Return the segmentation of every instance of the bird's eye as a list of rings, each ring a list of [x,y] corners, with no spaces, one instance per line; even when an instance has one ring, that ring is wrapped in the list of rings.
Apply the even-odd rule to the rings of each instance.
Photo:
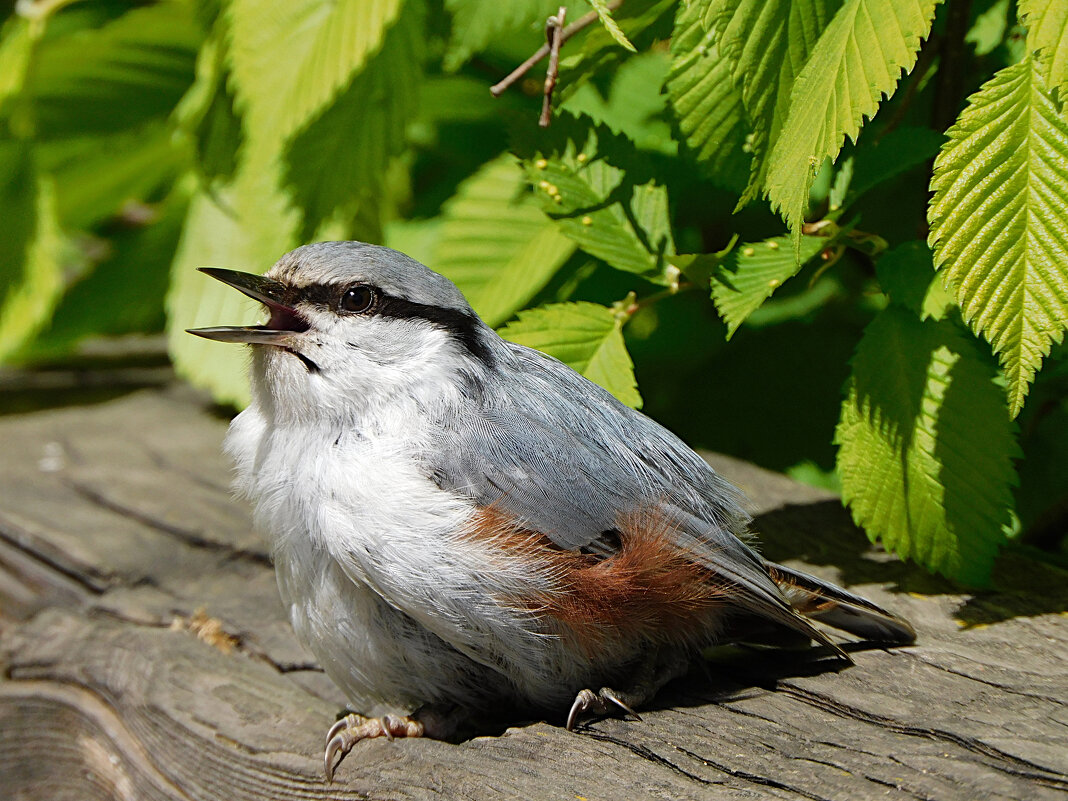
[[[374,303],[375,299],[375,294],[373,289],[364,285],[358,285],[350,288],[343,293],[340,300],[340,309],[345,312],[358,314],[368,311]]]

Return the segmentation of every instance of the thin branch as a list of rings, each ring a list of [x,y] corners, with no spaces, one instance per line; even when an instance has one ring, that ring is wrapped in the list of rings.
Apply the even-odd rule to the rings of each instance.
[[[964,100],[968,61],[968,54],[965,40],[969,26],[971,0],[952,0],[946,5],[948,10],[934,93],[932,113],[932,126],[939,131],[944,131],[954,123]]]
[[[520,79],[528,73],[533,66],[550,53],[550,43],[547,42],[511,73],[489,89],[494,98],[499,96]],[[598,19],[597,11],[591,11],[563,29],[560,38],[561,46],[573,36]],[[622,6],[623,0],[613,0],[606,5],[611,12]]]
[[[539,125],[544,128],[551,124],[552,96],[557,82],[559,62],[559,55],[562,43],[562,35],[567,8],[560,6],[557,15],[550,17],[547,24],[547,37],[550,49],[549,62],[544,85],[544,100]]]

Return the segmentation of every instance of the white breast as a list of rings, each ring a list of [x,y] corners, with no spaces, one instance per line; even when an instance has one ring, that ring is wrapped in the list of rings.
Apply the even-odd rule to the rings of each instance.
[[[418,414],[395,409],[358,431],[293,426],[271,427],[253,405],[234,420],[225,446],[237,465],[239,489],[253,501],[257,526],[271,540],[281,593],[297,633],[361,712],[406,712],[425,702],[484,703],[487,696],[510,694],[527,684],[533,697],[543,699],[570,684],[560,674],[579,669],[556,650],[560,644],[539,631],[533,613],[499,601],[521,588],[544,589],[544,579],[458,535],[475,509],[469,500],[438,487],[425,476],[416,452],[422,441]]]

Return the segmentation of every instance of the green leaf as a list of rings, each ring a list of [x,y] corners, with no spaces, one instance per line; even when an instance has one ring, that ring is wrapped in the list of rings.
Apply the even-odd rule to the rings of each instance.
[[[677,154],[678,144],[672,137],[671,129],[664,117],[667,98],[660,92],[670,65],[667,54],[655,50],[642,53],[627,59],[615,70],[606,100],[592,82],[584,84],[575,91],[560,108],[576,115],[584,114],[596,122],[606,124],[614,133],[621,133],[633,142],[639,149],[656,151],[671,156]]]
[[[620,401],[634,408],[640,408],[642,402],[636,386],[632,363],[622,335],[622,321],[612,309],[592,303],[560,303],[521,312],[518,320],[504,327],[499,333],[503,338],[544,352],[558,359],[610,392]]]
[[[768,158],[779,137],[790,106],[791,91],[799,73],[810,57],[818,39],[843,0],[707,0],[703,7],[693,4],[704,13],[704,25],[717,38],[719,50],[741,97],[751,135],[749,142],[751,172],[748,185],[738,205],[743,205],[756,197],[764,188],[768,167]]]
[[[880,313],[869,325],[857,349],[836,436],[843,500],[873,541],[880,538],[886,548],[942,574],[970,584],[985,584],[1009,523],[1015,477],[1012,460],[1017,454],[1013,425],[1006,415],[1003,390],[995,384],[995,372],[975,343],[950,322],[921,321],[911,312],[894,304]]]
[[[51,174],[55,181],[59,217],[66,228],[73,229],[87,229],[115,215],[128,201],[142,201],[150,194],[174,181],[185,168],[187,153],[175,144],[173,133],[164,120],[151,120],[145,124],[126,131],[45,142],[37,146],[37,153],[42,170]]]
[[[1068,124],[1051,99],[1037,64],[1031,57],[1000,71],[971,98],[955,124],[947,133],[949,140],[936,160],[931,187],[934,192],[928,214],[935,261],[970,326],[992,344],[1009,378],[1009,406],[1013,417],[1021,410],[1031,381],[1053,342],[1061,342],[1068,319],[1068,169]]]
[[[9,98],[19,95],[23,89],[27,71],[33,50],[34,38],[31,32],[29,20],[20,15],[15,15],[8,19],[0,30],[0,112],[6,111],[4,104]]]
[[[320,224],[346,205],[365,199],[381,197],[391,157],[400,153],[406,145],[405,128],[418,111],[422,53],[425,48],[422,35],[423,22],[420,5],[414,3],[386,33],[381,47],[334,102],[293,139],[286,155],[285,178],[305,216],[301,238],[308,239]]]
[[[431,263],[435,269],[456,283],[476,312],[491,326],[500,325],[528,302],[543,287],[575,250],[575,246],[538,208],[514,156],[504,155],[489,162],[477,173],[459,186],[456,194],[444,205],[442,224],[437,233],[436,257]]]
[[[43,39],[36,54],[30,87],[38,136],[44,140],[114,132],[135,127],[168,114],[194,81],[196,53],[203,36],[188,3],[170,0],[134,10],[101,27]]]
[[[188,200],[188,186],[176,190],[152,211],[157,215],[148,225],[116,233],[109,237],[109,251],[103,260],[67,289],[51,317],[50,325],[35,338],[30,347],[20,350],[17,358],[35,360],[59,358],[68,354],[79,341],[89,336],[159,332],[164,328],[164,302],[170,275],[170,263],[176,248]]]
[[[241,121],[236,112],[236,101],[228,80],[229,74],[226,67],[224,19],[220,17],[216,25],[216,31],[205,43],[198,54],[196,79],[188,92],[175,109],[172,116],[179,129],[189,137],[195,148],[194,166],[206,181],[231,178],[238,166],[238,153],[243,141]]]
[[[612,134],[606,127],[589,125],[588,120],[562,115],[544,138],[533,157],[524,160],[525,171],[544,210],[579,247],[617,269],[640,274],[652,281],[667,283],[666,258],[674,254],[666,187],[658,183],[629,140]]]
[[[282,4],[271,0],[231,0],[227,6],[230,36],[229,52],[238,103],[246,115],[246,130],[271,131],[274,138],[285,139],[302,127],[332,101],[380,48],[386,31],[400,15],[404,0],[338,0],[326,4],[317,0],[291,0]]]
[[[1027,42],[1028,51],[1032,52],[1039,51],[1038,61],[1041,65],[1041,73],[1050,91],[1059,92],[1068,84],[1068,5],[1062,0],[1019,0],[1019,8],[1024,24],[1028,27]]]
[[[727,188],[741,192],[745,186],[751,159],[746,142],[748,131],[741,91],[732,83],[732,63],[723,56],[715,40],[715,30],[705,31],[702,21],[702,6],[694,3],[680,11],[671,45],[673,60],[666,86],[681,131],[695,158],[703,164],[714,180]]]
[[[1008,30],[1009,0],[996,0],[988,8],[976,17],[973,25],[966,35],[965,42],[972,45],[976,56],[982,56],[992,52],[1003,43]]]
[[[935,273],[933,255],[925,241],[911,241],[898,246],[882,255],[876,262],[876,273],[883,291],[892,301],[909,309],[921,319],[933,318],[940,321],[954,305],[953,300]]]
[[[55,217],[54,193],[50,182],[39,177],[28,146],[22,142],[0,141],[0,217],[4,222],[4,246],[0,250],[0,362],[7,359],[34,337],[47,322],[64,288],[60,251],[63,243]]]
[[[802,238],[800,261],[795,257],[790,236],[780,236],[760,242],[748,243],[739,246],[727,254],[719,268],[712,276],[712,297],[719,313],[727,324],[727,339],[731,338],[742,322],[787,280],[797,274],[805,263],[818,256],[828,245],[830,240],[824,237],[808,236]]]
[[[474,54],[483,51],[502,34],[525,28],[544,30],[545,22],[550,15],[555,14],[561,4],[556,0],[513,0],[503,3],[498,0],[445,0],[445,7],[452,15],[452,27],[444,61],[445,69],[451,71],[457,69]]]
[[[613,18],[611,10],[607,7],[607,0],[587,0],[596,12],[601,23],[610,35],[619,45],[632,52],[637,50],[629,40]]]
[[[902,71],[912,69],[922,39],[928,34],[938,0],[846,0],[820,37],[806,64],[797,76],[790,94],[790,107],[781,132],[771,151],[765,188],[773,207],[781,212],[795,235],[795,247],[800,238],[811,185],[825,159],[836,157],[847,136],[855,140],[865,117],[873,117],[882,95],[893,93]]]
[[[436,265],[437,247],[444,218],[440,216],[427,219],[395,219],[387,221],[383,226],[384,242],[385,246],[397,250],[426,265]]]

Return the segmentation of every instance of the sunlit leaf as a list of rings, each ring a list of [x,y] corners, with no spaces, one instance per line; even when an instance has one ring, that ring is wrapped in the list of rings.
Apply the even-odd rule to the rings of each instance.
[[[361,199],[380,201],[390,159],[401,152],[406,145],[405,128],[417,113],[420,90],[422,51],[426,48],[422,38],[423,21],[417,4],[407,9],[385,35],[380,48],[337,98],[295,136],[286,155],[285,179],[304,214],[302,238],[308,239],[317,227],[342,207]]]
[[[619,45],[632,52],[635,52],[635,47],[628,39],[615,20],[613,19],[612,12],[608,7],[607,0],[587,0],[597,13],[599,19],[604,28],[615,41]]]
[[[795,256],[790,237],[780,236],[763,241],[739,245],[726,256],[720,266],[711,276],[712,297],[721,316],[727,324],[729,339],[745,319],[754,311],[787,280],[797,274],[805,263],[818,256],[830,241],[825,237],[807,236],[802,238],[800,263]]]
[[[1061,342],[1068,322],[1068,213],[1068,123],[1051,99],[1037,63],[1031,58],[1000,71],[974,95],[948,134],[949,140],[937,160],[931,186],[935,193],[928,212],[935,261],[972,329],[992,343],[1009,378],[1009,405],[1013,417],[1021,410],[1031,381],[1053,342]]]
[[[812,182],[825,159],[836,157],[847,136],[855,140],[865,118],[873,116],[883,95],[892,94],[902,73],[911,69],[923,38],[927,37],[938,0],[846,0],[823,32],[803,69],[798,74],[790,94],[790,108],[781,132],[771,151],[765,187],[773,207],[781,212],[793,231],[797,245]]]
[[[8,99],[19,94],[22,90],[34,43],[31,35],[29,21],[20,15],[14,15],[7,20],[0,29],[0,112],[5,111],[4,104]]]
[[[1064,100],[1063,94],[1065,85],[1068,84],[1068,4],[1060,0],[1019,0],[1019,9],[1024,23],[1028,28],[1027,47],[1030,52],[1039,51],[1040,70],[1050,91],[1061,91],[1060,100]]]
[[[811,56],[817,41],[843,0],[708,0],[703,4],[693,4],[704,14],[704,26],[715,35],[721,56],[727,63],[734,84],[740,91],[751,135],[749,144],[752,155],[749,184],[740,202],[744,204],[764,191],[770,153],[777,142],[790,107],[791,92],[798,75]]]
[[[621,330],[622,322],[611,308],[583,302],[553,304],[520,313],[518,320],[506,326],[499,332],[505,339],[540,350],[558,359],[610,392],[623,403],[636,408],[641,407],[641,398],[637,390],[632,361],[627,351]]]
[[[216,31],[201,48],[197,61],[196,79],[173,113],[174,122],[190,139],[195,149],[194,166],[207,182],[230,178],[238,167],[238,155],[243,139],[241,121],[236,112],[236,102],[228,77],[223,25],[221,21],[216,24]]]
[[[514,157],[505,155],[489,162],[475,175],[460,185],[456,194],[444,205],[442,223],[437,232],[437,245],[432,267],[456,283],[476,312],[491,326],[498,326],[521,308],[541,289],[574,251],[575,245],[540,210]]]
[[[579,247],[618,269],[643,275],[650,280],[665,282],[666,258],[674,253],[666,188],[643,166],[633,145],[622,137],[614,136],[605,126],[592,126],[586,121],[564,115],[553,126],[551,138],[543,141],[532,157],[524,160],[526,173],[544,210]]]
[[[848,504],[856,522],[885,547],[932,570],[973,585],[986,583],[1009,521],[1015,475],[1011,459],[1017,454],[1013,425],[1005,413],[1004,391],[995,383],[995,372],[975,343],[950,322],[921,321],[910,311],[894,304],[879,314],[867,329],[854,357],[853,369],[836,434],[843,500]]]
[[[4,221],[4,245],[0,249],[0,362],[8,358],[26,343],[45,325],[62,293],[64,286],[60,255],[62,241],[55,215],[54,191],[50,182],[40,177],[28,148],[24,143],[0,141],[0,220]]]
[[[237,98],[247,116],[246,127],[258,131],[271,131],[274,136],[284,139],[303,126],[333,100],[381,46],[386,30],[398,18],[404,0],[340,0],[326,4],[318,0],[291,0],[281,3],[270,0],[232,0],[227,5],[230,35],[229,51]]]

